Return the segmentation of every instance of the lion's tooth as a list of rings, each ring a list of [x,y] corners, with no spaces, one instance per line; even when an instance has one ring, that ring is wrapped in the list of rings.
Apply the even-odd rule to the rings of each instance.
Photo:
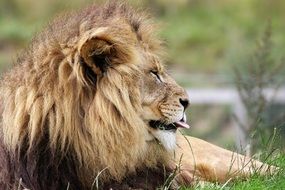
[[[183,119],[182,119],[186,124],[187,118],[185,112],[183,115]]]

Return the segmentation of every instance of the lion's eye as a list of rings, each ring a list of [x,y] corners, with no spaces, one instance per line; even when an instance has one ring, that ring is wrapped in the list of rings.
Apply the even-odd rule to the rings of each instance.
[[[155,77],[159,82],[162,82],[161,78],[158,73],[157,71],[150,71],[151,75]]]

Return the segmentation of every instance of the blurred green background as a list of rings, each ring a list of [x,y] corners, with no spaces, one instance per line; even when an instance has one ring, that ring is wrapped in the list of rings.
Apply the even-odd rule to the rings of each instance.
[[[240,62],[255,46],[257,41],[261,35],[270,19],[272,27],[272,40],[275,46],[272,50],[273,57],[277,60],[281,59],[284,53],[285,43],[285,0],[279,0],[160,0],[134,0],[136,1],[127,1],[134,6],[147,9],[161,25],[161,36],[167,43],[168,58],[167,63],[170,71],[179,83],[186,87],[205,88],[221,88],[234,86],[233,79],[232,65]],[[23,49],[37,32],[51,19],[61,12],[87,6],[95,1],[89,0],[0,0],[0,72],[2,72],[10,67],[15,62],[17,54]],[[193,105],[189,111],[192,134],[198,136],[225,147],[232,147],[234,144],[234,135],[233,129],[232,114],[228,106],[210,105]],[[103,0],[94,2],[105,2]]]

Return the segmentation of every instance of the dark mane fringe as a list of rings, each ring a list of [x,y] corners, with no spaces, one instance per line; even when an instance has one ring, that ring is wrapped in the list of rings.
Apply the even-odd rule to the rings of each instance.
[[[22,145],[21,149],[13,153],[6,149],[1,139],[0,148],[0,189],[18,189],[20,186],[20,189],[27,188],[33,190],[40,190],[67,189],[67,187],[74,190],[79,189],[87,189],[87,187],[82,184],[78,177],[78,173],[76,170],[76,161],[73,157],[72,153],[67,153],[66,156],[62,157],[62,153],[59,151],[52,151],[49,147],[48,137],[49,136],[45,135],[38,144],[33,146],[33,148],[28,151],[28,144]],[[23,142],[27,142],[26,140]]]
[[[47,148],[47,141],[42,140],[33,150],[27,154],[27,152],[23,150],[20,151],[19,155],[11,153],[6,149],[2,141],[0,142],[0,189],[7,190],[11,189],[16,190],[27,188],[33,190],[63,190],[67,189],[72,190],[89,190],[91,187],[86,186],[79,180],[77,171],[76,170],[76,162],[71,155],[67,155],[61,159],[58,159],[61,157],[60,153],[51,153],[51,150]],[[169,175],[171,171],[165,171],[162,165],[154,169],[146,169],[142,171],[139,171],[132,175],[126,177],[123,181],[119,182],[113,180],[105,184],[101,183],[99,177],[99,189],[114,189],[118,190],[135,189],[155,190],[157,187],[162,186]]]

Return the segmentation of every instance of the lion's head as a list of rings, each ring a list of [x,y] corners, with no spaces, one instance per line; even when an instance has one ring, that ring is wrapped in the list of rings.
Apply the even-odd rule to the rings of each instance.
[[[17,65],[4,75],[1,84],[1,97],[3,101],[2,126],[4,145],[19,159],[21,164],[29,167],[26,175],[30,176],[35,175],[37,167],[44,164],[60,166],[63,159],[66,163],[72,159],[72,167],[82,183],[91,184],[98,171],[105,169],[102,173],[103,180],[115,179],[120,180],[127,174],[144,167],[154,167],[167,161],[169,152],[175,149],[175,132],[178,127],[189,127],[185,122],[184,111],[188,104],[187,96],[184,90],[169,76],[164,67],[161,58],[161,43],[154,34],[151,22],[143,15],[121,5],[115,4],[110,4],[103,7],[92,6],[80,12],[71,14],[57,19],[35,39],[29,49],[22,54]],[[28,183],[24,175],[20,173],[17,178],[23,178],[23,183]],[[47,161],[40,161],[42,157],[47,157]],[[32,164],[33,160],[37,163]]]

